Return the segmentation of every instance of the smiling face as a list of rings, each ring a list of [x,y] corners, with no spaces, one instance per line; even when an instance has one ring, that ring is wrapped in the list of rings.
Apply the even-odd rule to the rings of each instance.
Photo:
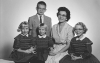
[[[77,36],[82,36],[84,34],[84,30],[82,26],[80,25],[76,25],[75,28],[75,32]]]
[[[39,29],[39,33],[41,36],[46,34],[46,30],[45,27],[41,26]]]
[[[64,22],[68,19],[66,17],[67,13],[64,11],[60,11],[58,15],[58,18],[59,22]]]
[[[21,32],[23,35],[27,35],[29,31],[29,29],[28,25],[22,24],[22,27]]]
[[[37,10],[37,14],[42,15],[43,15],[46,10],[46,6],[42,4],[38,4]]]

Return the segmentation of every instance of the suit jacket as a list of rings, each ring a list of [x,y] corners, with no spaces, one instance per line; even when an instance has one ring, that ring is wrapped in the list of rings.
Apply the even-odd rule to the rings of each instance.
[[[29,29],[31,29],[31,35],[34,37],[36,37],[38,33],[37,28],[38,27],[40,23],[39,19],[37,15],[35,15],[28,18],[30,19],[28,21],[29,25]],[[52,23],[51,20],[51,18],[47,16],[44,15],[44,23],[48,26],[47,33],[46,31],[47,36],[50,36]]]

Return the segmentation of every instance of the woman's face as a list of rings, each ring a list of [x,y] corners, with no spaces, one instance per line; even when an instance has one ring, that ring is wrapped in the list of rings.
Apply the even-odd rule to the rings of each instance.
[[[58,18],[59,22],[64,22],[68,19],[66,17],[67,13],[64,11],[60,11],[58,15]]]
[[[84,31],[82,26],[80,25],[76,25],[75,28],[75,32],[77,36],[80,36],[84,34]]]

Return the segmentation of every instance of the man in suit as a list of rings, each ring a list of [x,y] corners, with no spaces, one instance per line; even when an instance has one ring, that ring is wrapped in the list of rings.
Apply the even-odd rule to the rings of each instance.
[[[46,32],[47,36],[50,36],[52,23],[51,20],[51,18],[47,16],[44,15],[44,14],[46,10],[46,3],[43,1],[39,1],[37,4],[36,11],[37,9],[37,14],[33,16],[29,17],[28,24],[29,22],[30,34],[34,37],[36,37],[38,35],[37,28],[39,25],[39,24],[44,23],[48,26],[47,33]]]

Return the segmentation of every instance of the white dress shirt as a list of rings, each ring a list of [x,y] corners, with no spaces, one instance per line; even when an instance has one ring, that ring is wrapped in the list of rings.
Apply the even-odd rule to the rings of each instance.
[[[41,15],[42,23],[44,23],[44,15]],[[40,15],[37,14],[37,15],[39,19],[40,22]]]

